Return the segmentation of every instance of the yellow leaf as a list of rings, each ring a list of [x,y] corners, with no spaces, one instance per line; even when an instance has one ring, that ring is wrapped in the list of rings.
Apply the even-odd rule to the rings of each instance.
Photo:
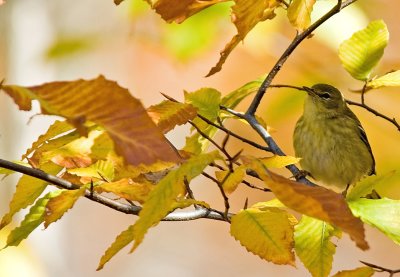
[[[136,165],[141,163],[150,164],[159,160],[176,162],[180,160],[175,150],[150,118],[139,100],[133,97],[128,90],[121,87],[115,82],[107,80],[102,76],[92,80],[80,80],[68,82],[53,82],[38,86],[27,88],[5,86],[1,88],[14,99],[21,109],[29,109],[26,103],[36,98],[40,103],[43,113],[63,116],[83,133],[86,128],[84,124],[87,120],[95,123],[105,128],[114,142],[116,152],[124,157],[127,162]]]
[[[222,186],[226,194],[228,195],[232,193],[237,189],[238,185],[242,182],[244,177],[245,177],[246,172],[246,168],[244,166],[240,166],[236,168],[235,168],[233,172],[229,174],[230,175],[225,179],[225,175],[229,172],[227,171],[218,171],[214,174],[216,174],[216,177],[221,183],[224,179],[226,180],[222,183]]]
[[[82,183],[88,183],[94,178],[101,180],[104,180],[108,182],[112,182],[114,179],[114,165],[113,163],[109,161],[99,160],[94,164],[87,167],[81,168],[77,168],[69,169],[68,172],[75,175],[82,177],[86,177],[86,179],[82,180]]]
[[[258,23],[275,17],[275,9],[280,5],[280,1],[274,0],[258,0],[254,1],[242,0],[234,0],[235,4],[232,8],[232,20],[236,27],[238,32],[232,39],[225,47],[220,54],[220,58],[216,65],[211,69],[207,76],[210,76],[220,71],[224,63],[229,55],[232,51],[246,36],[248,32],[255,27]]]
[[[191,105],[167,100],[156,105],[149,107],[147,111],[151,118],[162,131],[164,133],[166,133],[174,128],[175,126],[184,124],[191,120],[195,118],[197,114],[197,110]]]
[[[331,238],[335,235],[335,229],[327,223],[307,216],[303,216],[298,225],[295,226],[295,232],[294,236],[295,240],[295,246],[296,254],[314,277],[324,277],[328,276],[332,268],[333,256],[336,250],[336,245],[331,242]]]
[[[368,277],[373,276],[375,272],[372,268],[368,267],[361,267],[351,270],[344,270],[339,272],[332,276],[333,277]]]
[[[311,14],[313,7],[316,2],[316,0],[293,0],[290,5],[287,12],[288,17],[290,22],[297,30],[301,32],[308,28],[311,24]]]
[[[375,88],[394,86],[400,86],[400,70],[396,70],[398,71],[391,72],[372,80],[367,83],[367,87],[377,89]]]
[[[51,139],[64,133],[70,131],[74,129],[75,128],[66,121],[61,121],[57,120],[49,127],[45,134],[39,136],[38,140],[33,143],[32,145],[21,158],[24,159],[27,157],[38,148],[43,144],[50,140]]]
[[[251,208],[240,211],[238,214],[233,216],[231,220],[231,235],[237,240],[249,251],[263,259],[278,264],[287,264],[294,265],[293,240],[293,227],[289,220],[286,212],[277,208],[270,207],[269,209],[262,210]]]
[[[133,225],[130,225],[129,227],[118,235],[115,240],[110,247],[106,250],[104,254],[101,258],[98,266],[97,271],[102,269],[107,262],[123,248],[133,241],[134,237],[133,229]]]
[[[265,158],[261,158],[260,160],[264,165],[267,168],[282,168],[288,165],[294,164],[300,161],[300,158],[293,157],[289,156],[280,156],[276,155],[274,156]]]
[[[11,222],[13,216],[19,211],[27,207],[33,203],[42,193],[47,186],[47,182],[27,175],[23,175],[17,183],[16,190],[11,201],[9,205],[9,212],[3,216],[0,225],[0,229],[7,225]],[[62,168],[52,163],[48,163],[43,165],[40,169],[44,171],[49,174],[56,175]]]
[[[95,187],[94,190],[100,193],[103,192],[110,192],[115,194],[123,198],[133,201],[137,201],[140,203],[144,203],[147,199],[149,194],[155,186],[148,182],[136,182],[131,179],[125,178],[114,182],[108,183],[104,183]]]
[[[62,191],[59,195],[52,198],[47,202],[44,217],[44,227],[46,228],[52,223],[60,219],[64,214],[66,212],[73,207],[78,198],[85,194],[86,189],[83,185],[80,189],[72,190],[68,190]]]
[[[368,244],[365,239],[364,227],[360,219],[354,217],[342,195],[322,187],[313,187],[293,181],[272,172],[268,171],[260,161],[255,159],[245,161],[247,166],[256,171],[259,176],[272,191],[279,200],[286,206],[303,214],[322,220],[340,228],[349,234],[351,239],[355,242],[358,247],[364,250],[369,249]]]
[[[185,192],[184,178],[186,178],[189,182],[203,171],[205,167],[219,157],[218,151],[215,151],[210,153],[194,156],[183,164],[178,168],[168,173],[155,187],[149,195],[139,215],[139,218],[134,225],[131,226],[117,237],[113,244],[108,248],[102,257],[98,269],[100,269],[117,253],[125,246],[134,239],[134,245],[131,251],[133,251],[143,240],[149,228],[156,225],[170,212],[176,207],[177,197]]]

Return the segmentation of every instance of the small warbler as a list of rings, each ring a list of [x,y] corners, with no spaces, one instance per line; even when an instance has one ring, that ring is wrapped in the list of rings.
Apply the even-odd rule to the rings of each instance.
[[[345,193],[350,185],[355,183],[365,176],[375,174],[375,162],[373,154],[365,132],[355,114],[349,109],[341,92],[333,86],[325,84],[316,84],[310,88],[302,87],[308,94],[305,101],[303,114],[298,121],[294,130],[293,141],[296,156],[301,158],[300,163],[303,170],[317,181],[321,181],[324,185],[331,186]]]

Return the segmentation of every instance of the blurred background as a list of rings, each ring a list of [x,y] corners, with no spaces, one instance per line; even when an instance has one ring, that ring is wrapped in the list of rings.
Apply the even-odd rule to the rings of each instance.
[[[127,0],[117,7],[112,0],[83,0],[73,4],[66,0],[14,0],[0,6],[0,76],[7,84],[34,85],[57,80],[70,80],[94,78],[101,74],[127,88],[147,106],[157,103],[163,99],[161,92],[183,100],[183,90],[193,91],[203,87],[213,87],[225,94],[266,74],[296,34],[282,11],[277,11],[277,17],[272,21],[259,24],[231,54],[220,73],[208,78],[204,77],[219,58],[219,52],[236,32],[229,19],[230,2],[217,5],[200,13],[181,24],[168,25],[141,0]],[[95,271],[101,255],[119,233],[133,223],[136,217],[121,214],[83,198],[58,222],[51,225],[45,232],[41,226],[18,247],[8,248],[0,252],[0,276],[232,276],[309,276],[299,260],[295,267],[274,265],[246,252],[229,234],[229,224],[204,220],[189,222],[162,223],[148,233],[144,242],[133,254],[127,255],[128,250],[121,251],[100,273]],[[371,20],[382,19],[387,23],[391,40],[375,73],[383,74],[393,69],[400,69],[400,34],[397,29],[400,3],[388,0],[374,1],[365,0],[356,3],[331,19],[294,52],[273,82],[294,85],[311,85],[317,82],[327,82],[339,88],[349,99],[358,100],[359,95],[348,90],[361,88],[363,84],[352,79],[341,66],[337,53],[338,45],[355,31],[365,27]],[[37,105],[33,112],[20,112],[10,98],[0,93],[0,147],[1,159],[17,160],[38,136],[45,131],[54,118],[39,116],[29,119],[39,111]],[[258,113],[274,129],[273,136],[287,154],[293,155],[292,136],[294,125],[302,110],[304,95],[290,89],[269,90]],[[400,268],[400,248],[375,229],[367,227],[367,236],[371,249],[365,252],[359,251],[346,235],[339,241],[332,272],[361,266],[359,259],[390,268]],[[400,149],[398,145],[400,134],[393,125],[357,107],[352,107],[366,129],[377,163],[377,173],[384,173],[399,167]],[[366,96],[367,103],[390,117],[400,117],[398,88],[371,91]],[[223,208],[223,203],[216,186],[202,180],[192,186],[197,198],[211,203],[215,208]],[[233,211],[240,209],[248,196],[249,204],[270,199],[270,195],[240,187],[231,197]],[[0,183],[0,213],[5,214],[19,176],[10,176]],[[168,135],[177,147],[183,147],[189,128],[179,127]],[[400,200],[399,180],[394,180],[380,189],[383,193]],[[244,124],[228,122],[229,127],[255,141],[260,139]],[[316,18],[332,7],[333,1],[318,1],[312,16]],[[229,147],[233,153],[241,149],[255,155],[264,155],[232,139]],[[0,232],[0,240],[5,241],[8,229]],[[237,110],[245,109],[250,101],[245,101]]]

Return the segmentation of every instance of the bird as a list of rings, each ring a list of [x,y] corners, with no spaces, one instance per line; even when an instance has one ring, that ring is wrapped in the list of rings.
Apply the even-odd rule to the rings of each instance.
[[[296,157],[301,157],[300,164],[304,172],[315,180],[322,182],[323,186],[327,187],[346,195],[348,188],[366,176],[376,174],[375,167],[375,159],[365,131],[356,115],[350,109],[347,105],[342,93],[332,85],[324,84],[316,84],[311,87],[302,87],[308,93],[305,101],[303,114],[299,119],[296,124],[293,135],[293,144]]]

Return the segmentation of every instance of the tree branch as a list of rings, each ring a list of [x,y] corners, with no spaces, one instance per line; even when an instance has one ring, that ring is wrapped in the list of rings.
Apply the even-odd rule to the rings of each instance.
[[[305,38],[306,38],[316,29],[322,24],[334,15],[339,12],[344,8],[356,1],[357,0],[349,0],[343,3],[342,4],[342,0],[338,0],[337,4],[328,12],[318,20],[300,34],[297,34],[291,43],[278,60],[269,73],[263,82],[253,100],[245,114],[254,115],[267,89],[287,59],[291,54]]]
[[[365,265],[370,267],[374,269],[375,271],[380,272],[388,272],[390,277],[394,276],[394,274],[399,273],[400,273],[400,269],[393,270],[369,263],[367,262],[361,261],[359,261]]]
[[[364,103],[360,103],[349,100],[346,99],[346,101],[349,105],[353,105],[361,107],[365,109],[370,112],[376,116],[380,117],[386,120],[391,123],[396,127],[399,132],[400,130],[400,126],[398,122],[397,122],[395,118],[389,118],[389,117],[384,115],[376,110],[370,107]]]
[[[48,174],[41,170],[24,166],[2,159],[0,159],[0,167],[24,174],[47,182],[63,189],[72,190],[79,189],[79,186],[61,178]],[[227,218],[222,217],[223,212],[219,213],[205,208],[200,208],[193,211],[189,211],[175,212],[171,213],[164,218],[163,221],[188,221],[202,218],[223,221],[227,221]],[[125,204],[101,195],[95,192],[86,189],[85,196],[86,198],[123,213],[128,214],[138,215],[142,208],[140,206],[136,206]],[[232,216],[234,214],[228,214],[228,218]]]

